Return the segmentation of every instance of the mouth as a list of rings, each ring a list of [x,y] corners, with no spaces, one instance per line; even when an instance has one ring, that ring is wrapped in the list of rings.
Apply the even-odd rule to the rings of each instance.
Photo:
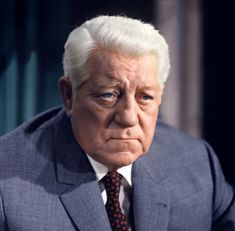
[[[138,143],[136,142],[140,143],[140,140],[137,138],[133,138],[127,137],[129,138],[125,137],[113,137],[109,138],[106,142],[107,143],[115,143],[120,145],[123,144],[127,144],[125,145],[131,144]]]
[[[127,141],[135,141],[139,139],[135,138],[123,137],[112,137],[108,140],[114,140]]]
[[[105,143],[105,147],[110,153],[114,152],[115,153],[136,153],[141,147],[142,146],[140,141],[138,138],[128,137],[121,137],[116,136],[114,137],[110,137]]]

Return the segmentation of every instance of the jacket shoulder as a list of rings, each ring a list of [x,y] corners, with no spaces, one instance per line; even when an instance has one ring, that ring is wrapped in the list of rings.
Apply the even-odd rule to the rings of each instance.
[[[166,146],[168,149],[174,146],[174,150],[179,150],[184,151],[188,150],[188,149],[192,151],[192,148],[201,147],[205,148],[206,141],[200,138],[197,138],[190,135],[182,131],[163,122],[159,121],[157,124],[153,142]]]
[[[14,138],[22,136],[29,133],[33,133],[34,131],[42,129],[50,125],[50,121],[62,110],[62,107],[56,107],[54,108],[53,108],[36,115],[28,121],[27,121],[23,123],[18,127],[12,131],[0,137],[0,147],[8,140]]]
[[[10,171],[9,166],[16,166],[11,168],[11,170],[17,169],[17,166],[24,166],[36,160],[40,156],[36,154],[42,149],[47,150],[51,145],[51,129],[52,125],[57,118],[63,111],[60,106],[44,112],[37,115],[30,120],[24,123],[14,130],[5,135],[0,138],[0,168],[2,173]]]

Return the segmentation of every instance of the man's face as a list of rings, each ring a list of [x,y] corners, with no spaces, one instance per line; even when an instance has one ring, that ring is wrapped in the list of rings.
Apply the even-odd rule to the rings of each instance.
[[[66,111],[72,122],[72,128],[76,139],[85,152],[89,154],[95,160],[105,165],[111,170],[130,164],[147,152],[152,141],[160,103],[161,99],[162,89],[157,80],[157,59],[155,55],[151,54],[145,55],[138,57],[124,56],[123,54],[106,51],[96,51],[88,61],[88,68],[89,78],[81,87],[73,92],[70,105]]]

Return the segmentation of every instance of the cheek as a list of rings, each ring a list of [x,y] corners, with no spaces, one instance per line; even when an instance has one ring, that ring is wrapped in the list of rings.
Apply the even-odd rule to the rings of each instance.
[[[104,123],[105,119],[105,113],[102,112],[97,109],[97,107],[95,107],[87,103],[86,105],[80,104],[76,105],[73,109],[72,115],[73,119],[79,126],[80,127],[90,127],[90,126],[94,128],[94,126],[100,126]]]
[[[106,111],[102,111],[98,109],[94,106],[88,103],[85,105],[77,105],[73,108],[72,115],[72,124],[74,133],[78,142],[82,147],[85,146],[93,146],[93,143],[96,147],[97,146],[103,141],[105,134],[105,130],[106,124],[109,116]]]
[[[158,110],[150,114],[143,117],[143,121],[144,119],[142,126],[144,138],[143,136],[143,140],[144,151],[147,152],[149,147],[151,145],[155,130],[157,119],[158,114]]]

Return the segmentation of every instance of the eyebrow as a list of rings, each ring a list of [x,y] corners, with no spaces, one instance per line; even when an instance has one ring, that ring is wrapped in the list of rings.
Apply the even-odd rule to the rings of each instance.
[[[105,76],[107,79],[112,80],[111,82],[107,84],[107,82],[105,83],[97,83],[96,87],[99,88],[106,88],[119,86],[123,83],[113,75],[110,73],[106,73]],[[155,87],[151,85],[145,85],[147,86],[140,87],[140,89],[152,91],[156,91],[156,87]]]
[[[154,87],[151,85],[147,86],[149,85],[141,87],[142,89],[149,90],[156,90],[156,87]]]
[[[109,73],[107,73],[106,72],[105,77],[110,80],[112,81],[108,82],[108,85],[107,82],[103,83],[97,83],[97,87],[100,88],[114,87],[121,84],[120,80],[119,80],[115,77]]]

